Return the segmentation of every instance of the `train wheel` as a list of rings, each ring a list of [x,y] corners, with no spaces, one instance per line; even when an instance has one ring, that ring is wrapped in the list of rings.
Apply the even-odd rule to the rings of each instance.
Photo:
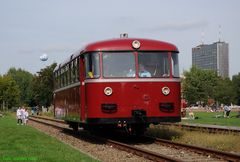
[[[78,123],[70,123],[70,127],[75,131],[78,131],[78,126],[79,128]]]
[[[132,125],[132,134],[134,135],[138,135],[139,136],[144,134],[146,130],[146,126],[141,124],[134,124],[136,125]]]

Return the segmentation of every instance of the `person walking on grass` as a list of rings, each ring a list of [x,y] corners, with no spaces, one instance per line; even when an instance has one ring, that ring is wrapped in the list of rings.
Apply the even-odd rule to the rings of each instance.
[[[231,111],[231,108],[229,104],[227,107],[228,107],[226,114],[226,115],[228,119]]]
[[[230,118],[229,117],[231,111],[231,107],[229,105],[225,105],[224,108],[224,117]]]

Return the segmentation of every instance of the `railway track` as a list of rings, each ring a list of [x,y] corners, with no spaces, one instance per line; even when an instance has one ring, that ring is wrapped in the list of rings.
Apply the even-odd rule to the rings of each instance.
[[[221,126],[211,125],[195,124],[189,124],[173,123],[168,123],[164,122],[166,123],[161,123],[161,125],[166,126],[174,126],[183,129],[199,131],[205,131],[211,133],[224,133],[228,134],[229,132],[231,133],[235,133],[240,134],[240,128],[236,127],[231,127]],[[66,123],[62,120],[58,119],[49,118],[38,116],[34,116],[35,118],[44,119],[55,121],[59,121],[61,123]]]
[[[175,148],[180,154],[177,156],[181,158],[186,158],[184,157],[188,158],[183,161],[187,161],[187,159],[198,159],[198,161],[205,161],[207,156],[208,160],[211,161],[210,157],[212,157],[225,161],[225,160],[230,161],[239,161],[240,159],[240,155],[236,154],[229,153],[211,149],[195,146],[186,144],[178,143],[166,140],[155,138],[155,143],[156,143],[161,146],[167,146],[170,148]],[[198,155],[202,155],[203,156],[198,156]],[[194,154],[198,154],[197,156]],[[153,137],[148,137],[151,138]]]
[[[150,143],[138,142],[129,144],[125,144],[129,142],[124,142],[117,140],[110,139],[106,139],[101,137],[93,137],[100,141],[104,141],[106,144],[118,149],[140,156],[153,161],[179,161],[177,162],[184,161],[240,161],[240,155],[223,152],[210,149],[203,148],[189,145],[182,144],[160,139],[156,139],[151,137],[141,137],[141,140],[146,141],[154,141]],[[66,124],[60,120],[56,120],[51,118],[35,117],[30,117],[30,120],[53,127],[57,129],[68,129]]]
[[[238,127],[222,126],[212,125],[196,124],[189,124],[173,123],[161,123],[161,125],[168,126],[173,126],[183,129],[190,130],[203,131],[211,133],[227,133],[225,134],[231,133],[240,134],[240,128]]]

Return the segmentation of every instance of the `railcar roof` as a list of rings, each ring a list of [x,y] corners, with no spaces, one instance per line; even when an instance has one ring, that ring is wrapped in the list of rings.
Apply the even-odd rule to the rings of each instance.
[[[142,51],[149,51],[147,50],[154,51],[171,51],[178,52],[178,50],[176,46],[170,43],[157,40],[146,39],[134,38],[121,38],[117,39],[114,39],[102,41],[97,42],[89,44],[82,49],[81,53],[83,53],[91,51],[129,51],[134,50],[132,46],[132,43],[134,40],[138,40],[141,44],[140,48],[137,50]]]
[[[133,51],[135,50],[132,46],[132,42],[136,40],[138,40],[139,41],[141,45],[139,49],[136,50],[140,51],[166,51],[179,52],[177,47],[174,45],[170,43],[162,41],[149,39],[135,38],[119,38],[117,39],[113,39],[95,42],[87,45],[73,54],[63,62],[56,67],[54,71],[68,63],[71,60],[77,57],[81,54],[88,52],[97,51]]]

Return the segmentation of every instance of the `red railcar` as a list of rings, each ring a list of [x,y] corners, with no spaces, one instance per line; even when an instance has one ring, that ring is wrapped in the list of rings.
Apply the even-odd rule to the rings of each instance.
[[[81,50],[70,56],[70,58],[63,63],[58,65],[54,71],[54,82],[55,84],[54,97],[55,117],[62,118],[74,129],[78,129],[78,127],[91,128],[107,127],[112,128],[122,127],[131,132],[137,134],[143,133],[150,123],[157,124],[161,122],[179,122],[181,118],[180,80],[179,76],[178,59],[178,50],[175,45],[165,42],[147,39],[141,39],[122,38],[110,40],[102,41],[90,44],[86,46]]]

